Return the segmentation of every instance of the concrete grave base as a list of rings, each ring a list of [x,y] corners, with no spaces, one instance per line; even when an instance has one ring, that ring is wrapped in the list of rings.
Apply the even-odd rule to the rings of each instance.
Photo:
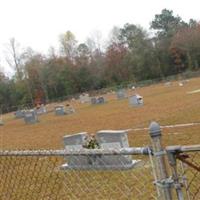
[[[99,170],[123,170],[130,169],[136,166],[140,161],[141,160],[132,160],[132,156],[128,155],[97,155],[93,154],[95,155],[78,155],[66,156],[67,163],[63,164],[60,169],[67,170],[65,169],[82,170],[88,170],[92,169]],[[127,135],[127,132],[125,131],[102,130],[102,131],[97,132],[95,137],[100,147],[100,149],[113,149],[113,150],[122,148],[129,147]],[[84,149],[84,145],[87,138],[88,138],[88,134],[85,132],[81,133],[75,134],[74,135],[64,136],[64,141],[65,149],[68,151],[80,151]]]

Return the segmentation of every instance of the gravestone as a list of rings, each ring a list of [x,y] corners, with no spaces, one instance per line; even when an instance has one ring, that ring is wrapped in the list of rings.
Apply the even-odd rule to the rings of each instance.
[[[93,104],[93,105],[97,103],[97,101],[96,97],[92,97],[91,100],[91,104]]]
[[[28,110],[30,111],[26,111],[24,115],[24,120],[26,124],[33,124],[39,122],[37,115],[38,114],[34,111],[36,110]]]
[[[135,107],[139,106],[142,106],[143,104],[143,97],[137,94],[132,96],[129,98],[129,104],[132,106],[137,106]]]
[[[127,132],[125,131],[102,130],[102,131],[97,132],[96,137],[98,143],[102,149],[118,149],[125,148],[129,147]],[[103,169],[128,169],[134,167],[134,165],[139,161],[137,160],[132,160],[132,156],[128,155],[103,155],[99,161],[99,167]]]
[[[119,100],[127,98],[126,90],[125,89],[121,89],[119,90],[118,90],[116,94],[117,94],[117,99]]]
[[[65,112],[67,115],[75,113],[75,109],[71,106],[70,105],[66,106],[66,112]]]
[[[55,107],[55,115],[61,116],[59,115],[65,115],[66,113],[64,105],[59,105]]]
[[[80,102],[83,103],[89,103],[91,100],[89,96],[90,95],[86,93],[87,94],[85,94],[80,95],[79,99],[80,97]]]
[[[47,113],[46,107],[43,105],[39,106],[41,107],[35,109],[36,113],[39,115]]]
[[[25,110],[17,110],[14,114],[16,118],[21,119],[19,118],[24,118],[25,112]]]
[[[132,156],[128,155],[89,155],[85,156],[81,155],[72,155],[64,157],[67,161],[67,163],[63,164],[60,169],[73,169],[86,170],[90,169],[103,170],[107,169],[108,170],[112,170],[116,169],[117,170],[134,168],[135,164],[139,162],[138,160],[132,160]],[[118,149],[129,147],[127,135],[128,134],[124,131],[113,131],[108,130],[104,131],[101,131],[97,132],[96,136],[96,140],[101,149]],[[65,149],[68,151],[80,151],[84,149],[85,143],[89,135],[85,132],[82,133],[79,133],[74,135],[64,136],[64,141]]]
[[[104,97],[98,97],[97,100],[97,104],[104,104],[105,102],[105,101]]]
[[[83,149],[83,145],[84,145],[86,140],[88,136],[87,132],[82,132],[72,135],[67,135],[63,137],[64,142],[65,150],[70,151],[77,150],[75,151],[81,150]],[[77,156],[69,155],[71,156],[66,156],[65,158],[67,161],[68,162],[60,167],[63,169],[81,169],[88,168],[88,160],[87,156],[83,156],[79,155]]]
[[[102,97],[92,97],[91,99],[91,103],[92,105],[99,104],[104,104],[105,102],[105,101],[104,97],[100,96]]]

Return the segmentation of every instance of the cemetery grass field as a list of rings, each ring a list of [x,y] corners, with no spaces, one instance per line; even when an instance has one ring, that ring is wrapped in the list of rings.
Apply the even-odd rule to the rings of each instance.
[[[144,106],[140,107],[131,107],[128,103],[128,99],[121,100],[117,100],[114,93],[104,95],[108,103],[101,105],[80,104],[78,100],[69,103],[75,108],[76,112],[75,114],[62,116],[56,116],[53,111],[39,117],[39,123],[30,125],[26,125],[22,119],[15,119],[13,113],[3,115],[4,126],[0,126],[1,149],[62,149],[63,147],[62,136],[85,131],[89,133],[94,133],[99,130],[111,129],[115,130],[122,129],[138,128],[143,127],[148,127],[151,121],[156,121],[162,125],[176,124],[181,123],[200,122],[200,93],[187,94],[187,92],[200,89],[200,78],[195,78],[190,80],[181,87],[178,84],[178,82],[172,82],[172,86],[167,86],[162,83],[145,87],[137,88],[137,93],[144,97]],[[177,145],[196,144],[200,143],[199,130],[200,126],[191,126],[193,127],[188,127],[165,129],[163,131],[163,141],[165,145]],[[149,134],[147,130],[143,131],[130,131],[128,135],[130,146],[146,146],[150,144]],[[47,105],[47,109],[53,110],[55,104]],[[129,90],[129,96],[134,92]],[[68,102],[64,102],[61,104],[65,104]]]
[[[144,106],[140,107],[130,107],[127,99],[117,101],[114,93],[105,95],[107,103],[100,105],[81,104],[77,101],[70,102],[76,110],[75,114],[63,116],[56,116],[53,111],[39,117],[40,122],[36,124],[28,125],[21,119],[15,119],[12,112],[3,116],[4,126],[0,126],[1,149],[13,150],[32,149],[63,149],[63,144],[62,137],[65,135],[86,131],[90,133],[94,133],[99,130],[106,129],[128,129],[133,128],[148,127],[151,121],[156,121],[162,125],[196,122],[200,122],[200,93],[190,94],[186,93],[200,88],[200,78],[192,79],[181,88],[176,81],[170,87],[163,84],[152,85],[147,87],[138,88],[137,91],[144,99]],[[0,161],[4,170],[1,179],[2,186],[0,192],[3,195],[10,195],[8,199],[13,200],[30,199],[34,200],[53,199],[84,199],[88,200],[99,199],[104,199],[101,197],[109,197],[116,200],[127,199],[155,199],[156,191],[152,181],[154,181],[149,162],[146,156],[142,158],[144,163],[142,167],[131,170],[119,171],[83,171],[71,170],[61,171],[56,169],[64,162],[62,158],[58,157],[47,157],[43,158],[37,157],[3,157]],[[164,145],[191,145],[200,143],[199,130],[200,126],[165,129],[163,131],[163,141]],[[130,146],[145,146],[150,145],[150,138],[147,130],[143,131],[130,131],[128,135]],[[56,104],[48,105],[47,110],[52,110]],[[130,96],[134,91],[129,91]],[[134,185],[137,181],[137,187]],[[65,104],[69,102],[62,102]]]

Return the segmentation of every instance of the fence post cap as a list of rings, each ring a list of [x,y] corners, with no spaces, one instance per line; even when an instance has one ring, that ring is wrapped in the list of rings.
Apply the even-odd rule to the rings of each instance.
[[[161,136],[161,130],[160,125],[156,122],[151,122],[150,126],[149,127],[149,132],[151,137],[153,138],[154,137]]]

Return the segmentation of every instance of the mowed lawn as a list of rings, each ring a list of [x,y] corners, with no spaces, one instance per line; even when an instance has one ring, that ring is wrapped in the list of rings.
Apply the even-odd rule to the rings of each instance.
[[[77,101],[70,102],[76,110],[76,114],[61,116],[55,116],[54,112],[39,116],[39,123],[31,125],[26,125],[22,119],[15,119],[13,113],[10,113],[3,116],[3,120],[5,125],[0,127],[0,131],[1,149],[63,149],[62,136],[85,131],[89,133],[94,133],[99,130],[108,129],[112,129],[116,130],[121,129],[126,129],[142,127],[148,127],[151,121],[156,121],[162,125],[196,122],[200,122],[200,93],[191,94],[187,94],[187,92],[200,89],[200,78],[195,78],[186,83],[183,87],[179,87],[178,82],[172,82],[172,86],[165,86],[163,83],[140,88],[137,88],[137,92],[144,98],[144,106],[140,107],[133,107],[129,106],[128,99],[121,100],[117,100],[115,94],[111,93],[111,94],[104,95],[108,102],[103,105],[98,105],[94,106],[89,104],[81,104]],[[200,144],[200,126],[195,126],[191,127],[177,128],[163,129],[163,139],[164,145],[175,145]],[[130,146],[146,146],[150,144],[150,140],[148,131],[130,131],[128,135]],[[129,96],[133,93],[130,89]]]
[[[153,85],[137,89],[137,92],[144,97],[144,106],[140,107],[130,107],[128,103],[128,99],[118,101],[113,93],[105,95],[107,102],[103,105],[99,105],[81,104],[77,101],[70,102],[76,110],[75,114],[63,116],[55,116],[54,112],[39,116],[40,123],[30,125],[26,125],[22,119],[15,119],[12,112],[3,116],[4,126],[0,126],[0,148],[5,149],[64,149],[62,138],[65,135],[86,131],[89,133],[94,133],[99,130],[106,129],[130,129],[148,127],[151,121],[156,121],[162,125],[166,125],[195,122],[200,122],[200,93],[192,94],[186,93],[200,88],[200,78],[191,79],[191,80],[182,87],[178,86],[178,82],[173,82],[171,86],[166,86],[162,84]],[[55,199],[64,200],[68,199],[72,200],[83,199],[89,200],[98,199],[132,200],[145,199],[151,200],[156,199],[156,189],[153,183],[154,179],[152,172],[150,160],[143,156],[139,157],[142,161],[140,167],[129,170],[102,170],[98,171],[92,170],[58,170],[60,165],[65,162],[62,157],[39,157],[33,156],[29,157],[23,156],[19,157],[11,156],[5,156],[0,159],[1,168],[5,173],[1,173],[0,190],[0,199],[5,200],[17,200],[26,199],[34,200]],[[192,126],[188,127],[163,129],[163,145],[185,145],[200,144],[200,126]],[[130,146],[145,146],[150,145],[150,139],[148,131],[135,131],[131,130],[128,135]],[[198,174],[193,180],[195,172],[190,169],[190,173],[187,177],[191,180],[193,185],[198,185]],[[195,188],[191,187],[189,192],[196,194],[197,200],[199,196]],[[48,109],[53,110],[55,103],[47,106]],[[133,91],[129,91],[129,95],[133,94]],[[69,102],[62,102],[65,104]]]

